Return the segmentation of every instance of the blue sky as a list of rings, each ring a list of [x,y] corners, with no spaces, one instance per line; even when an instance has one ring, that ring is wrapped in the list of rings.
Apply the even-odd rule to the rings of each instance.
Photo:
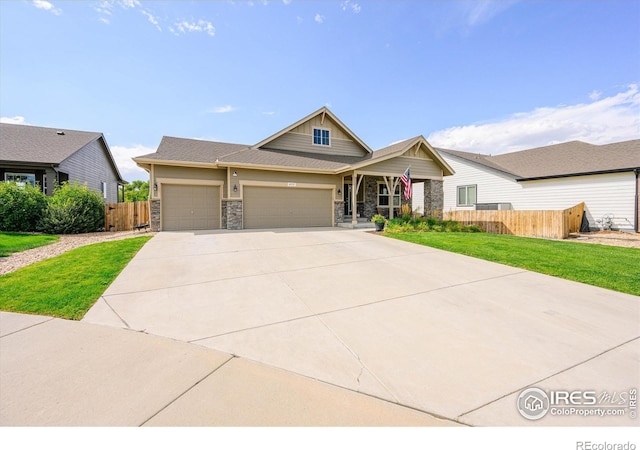
[[[374,150],[421,133],[435,146],[494,154],[576,139],[594,143],[604,143],[640,137],[640,1],[304,1],[300,0],[244,1],[16,1],[0,1],[0,121],[103,132],[126,180],[147,179],[145,172],[136,168],[130,157],[155,151],[163,135],[254,144],[325,105]]]

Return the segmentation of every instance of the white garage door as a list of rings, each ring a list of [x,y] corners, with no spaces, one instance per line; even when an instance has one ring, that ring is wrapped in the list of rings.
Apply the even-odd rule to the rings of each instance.
[[[296,227],[328,227],[333,226],[333,211],[332,190],[328,189],[287,188],[273,187],[260,187],[246,186],[243,190],[243,213],[245,229]]]
[[[162,231],[190,230],[207,230],[220,228],[220,187],[216,186],[172,185],[162,185],[162,214]]]

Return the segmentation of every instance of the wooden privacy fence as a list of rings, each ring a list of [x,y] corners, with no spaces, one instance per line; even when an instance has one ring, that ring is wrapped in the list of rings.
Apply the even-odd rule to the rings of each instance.
[[[444,220],[454,220],[465,225],[476,225],[486,232],[496,234],[509,234],[523,236],[562,239],[567,238],[571,233],[580,231],[584,209],[584,202],[573,207],[563,210],[465,210],[444,212]]]
[[[105,204],[105,231],[131,231],[143,224],[149,224],[149,201],[116,203]]]

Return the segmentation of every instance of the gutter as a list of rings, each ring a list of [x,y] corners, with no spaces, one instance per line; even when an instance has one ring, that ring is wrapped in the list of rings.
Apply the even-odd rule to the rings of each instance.
[[[612,173],[618,173],[634,171],[637,175],[638,168],[624,168],[620,169],[616,169],[575,173],[542,176],[536,177],[516,178],[516,182],[527,181],[541,180],[548,179],[561,178],[581,176],[596,175]]]

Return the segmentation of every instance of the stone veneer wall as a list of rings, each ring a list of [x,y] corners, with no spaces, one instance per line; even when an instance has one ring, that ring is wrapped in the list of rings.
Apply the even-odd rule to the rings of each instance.
[[[226,221],[226,229],[231,230],[241,230],[243,227],[243,209],[242,200],[228,200],[223,202],[223,228]]]
[[[156,199],[152,199],[150,202],[150,226],[151,230],[156,232],[160,230],[160,200]]]
[[[439,180],[424,180],[424,215],[435,217],[442,220],[444,203],[443,181]]]
[[[343,201],[334,201],[334,225],[340,223],[344,222],[344,216],[345,202]]]
[[[363,216],[367,219],[371,219],[373,215],[377,214],[377,197],[378,181],[382,181],[382,177],[366,176],[362,183],[364,184],[364,205]]]

